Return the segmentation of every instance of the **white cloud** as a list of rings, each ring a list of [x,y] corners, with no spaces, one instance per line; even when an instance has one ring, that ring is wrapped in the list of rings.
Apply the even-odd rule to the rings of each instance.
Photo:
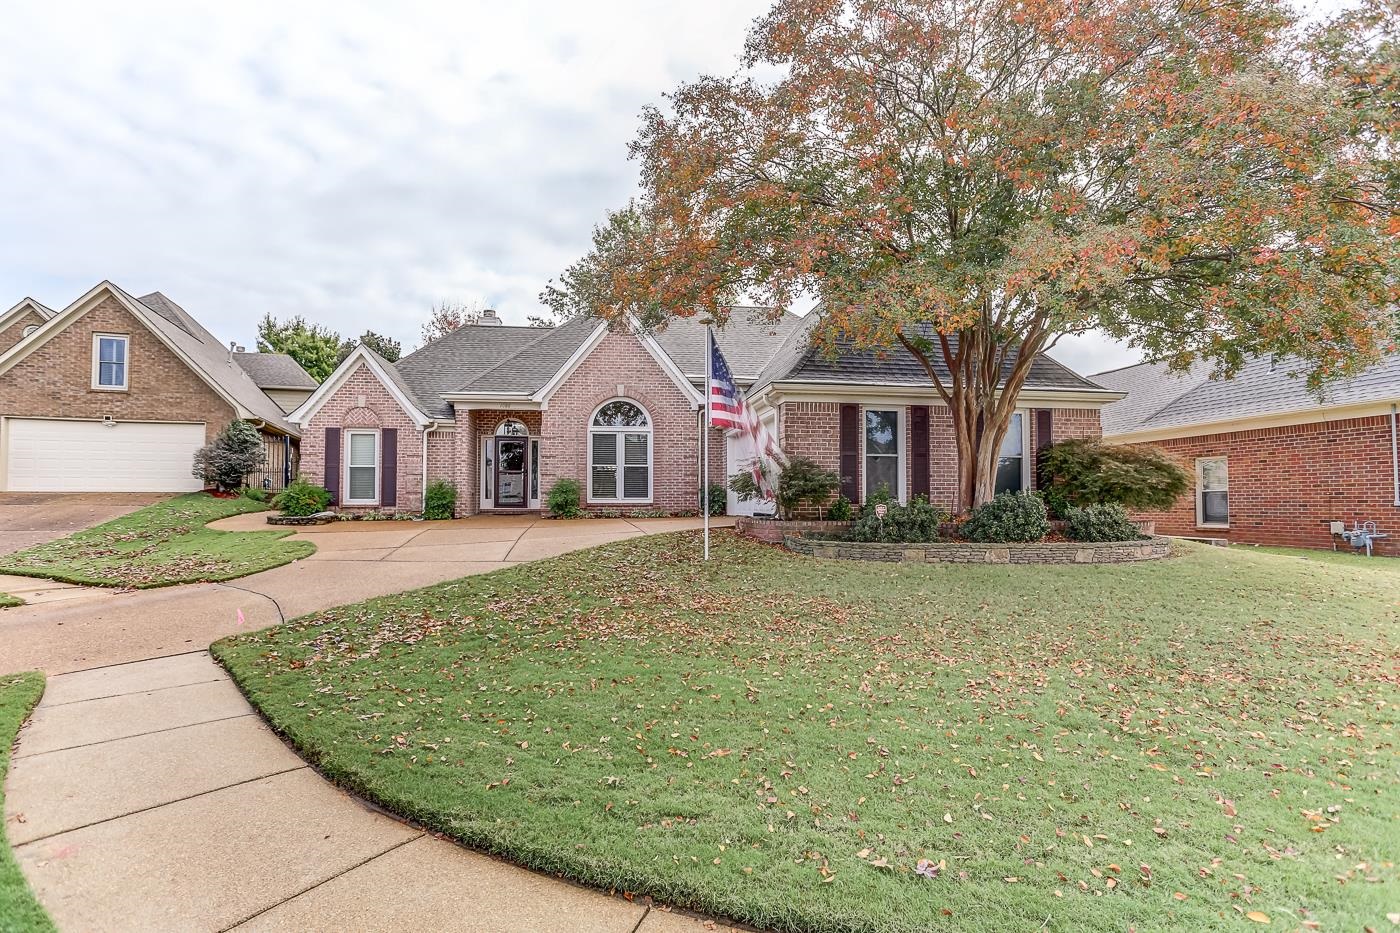
[[[481,298],[514,323],[540,311],[535,298],[545,282],[585,250],[591,226],[632,192],[636,167],[625,158],[642,107],[697,73],[732,71],[749,22],[767,9],[767,0],[722,0],[690,5],[631,0],[596,3],[293,2],[96,4],[69,0],[10,0],[5,11],[6,54],[0,57],[0,123],[10,143],[0,151],[0,307],[26,294],[60,307],[105,277],[139,294],[158,289],[186,306],[219,336],[250,344],[259,316],[302,314],[350,335],[371,328],[415,345],[420,323],[433,300]],[[1056,354],[1083,372],[1107,368],[1132,356],[1090,337],[1068,343]]]

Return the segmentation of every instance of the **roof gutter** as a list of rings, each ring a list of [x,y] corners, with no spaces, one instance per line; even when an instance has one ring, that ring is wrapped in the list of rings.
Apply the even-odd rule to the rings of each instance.
[[[786,395],[808,395],[838,398],[862,399],[872,397],[903,397],[941,402],[942,398],[931,383],[888,383],[793,381],[772,381],[761,387],[751,398],[759,398],[772,394],[780,399]],[[1106,404],[1126,398],[1127,393],[1103,389],[1063,389],[1039,386],[1023,386],[1016,396],[1022,401],[1067,402]]]

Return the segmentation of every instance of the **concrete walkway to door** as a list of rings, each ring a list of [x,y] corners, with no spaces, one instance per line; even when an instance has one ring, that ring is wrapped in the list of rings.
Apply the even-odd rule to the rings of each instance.
[[[619,933],[695,933],[724,927],[536,874],[466,850],[375,810],[325,782],[271,733],[203,648],[223,634],[277,623],[280,618],[637,535],[697,527],[698,521],[554,522],[514,516],[445,523],[361,523],[324,526],[304,532],[321,548],[314,558],[229,583],[76,598],[0,612],[0,669],[40,667],[54,674],[31,722],[21,733],[7,785],[4,824],[25,874],[61,930],[314,930],[615,931]]]

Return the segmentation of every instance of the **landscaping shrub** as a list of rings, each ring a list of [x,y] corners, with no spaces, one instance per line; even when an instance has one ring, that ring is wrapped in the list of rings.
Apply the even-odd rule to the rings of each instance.
[[[1171,508],[1179,498],[1190,489],[1192,479],[1184,469],[1157,449],[1149,446],[1110,446],[1093,439],[1063,440],[1041,453],[1040,468],[1044,481],[1046,501],[1056,515],[1068,518],[1068,508],[1104,504],[1119,504],[1130,510],[1160,511]]]
[[[1088,542],[1105,542],[1137,540],[1144,537],[1123,506],[1115,504],[1100,504],[1081,507],[1070,507],[1066,513],[1066,536],[1075,541]]]
[[[843,496],[839,496],[832,504],[828,510],[827,517],[828,521],[849,521],[852,519],[853,511],[851,502]]]
[[[240,494],[243,498],[260,503],[266,503],[269,499],[269,495],[267,491],[260,487],[244,486],[240,492]]]
[[[1046,506],[1040,496],[1033,492],[1024,491],[1012,493],[1002,493],[984,505],[974,510],[966,522],[959,529],[962,536],[970,541],[1003,543],[1016,542],[1033,542],[1042,539],[1050,530]]]
[[[708,491],[707,507],[711,516],[723,516],[727,510],[727,490],[722,484],[710,484]]]
[[[938,540],[939,526],[949,518],[947,514],[929,503],[925,497],[917,496],[907,505],[902,505],[896,501],[874,497],[863,508],[848,536],[850,540],[868,542],[905,543],[924,543]],[[877,514],[875,506],[882,503],[886,506],[886,513],[882,520]]]
[[[779,519],[793,519],[798,509],[805,505],[819,508],[831,495],[839,483],[839,478],[835,472],[826,470],[814,461],[804,457],[796,457],[791,460],[778,476],[776,487],[776,503]],[[730,477],[729,488],[737,494],[741,500],[748,501],[763,498],[751,468]]]
[[[458,493],[456,486],[451,482],[443,480],[436,480],[429,484],[425,492],[425,499],[423,513],[423,518],[431,520],[440,520],[451,519],[454,514]]]
[[[243,486],[245,476],[262,465],[265,457],[263,442],[256,428],[247,421],[233,420],[212,443],[196,451],[191,474],[221,492],[231,492]]]
[[[548,491],[546,503],[549,513],[556,518],[579,518],[583,513],[581,506],[581,487],[578,481],[566,478],[558,480]]]
[[[296,480],[285,488],[272,499],[272,506],[286,515],[299,517],[313,515],[327,509],[331,499],[329,491],[323,487],[309,482],[303,476],[298,476]]]

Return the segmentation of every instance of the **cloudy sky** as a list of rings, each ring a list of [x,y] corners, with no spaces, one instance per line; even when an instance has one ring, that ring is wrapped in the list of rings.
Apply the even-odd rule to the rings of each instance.
[[[104,278],[136,294],[162,290],[221,337],[252,345],[258,318],[300,314],[350,336],[371,328],[416,347],[420,323],[435,300],[480,300],[514,324],[541,312],[536,297],[546,282],[585,250],[592,225],[631,194],[637,173],[625,154],[641,108],[698,73],[733,71],[748,23],[766,9],[768,0],[517,2],[197,2],[7,0],[0,37],[0,122],[9,144],[0,149],[0,310],[27,295],[59,309]],[[1055,355],[1086,373],[1136,360],[1133,352],[1090,337],[1061,346]]]

